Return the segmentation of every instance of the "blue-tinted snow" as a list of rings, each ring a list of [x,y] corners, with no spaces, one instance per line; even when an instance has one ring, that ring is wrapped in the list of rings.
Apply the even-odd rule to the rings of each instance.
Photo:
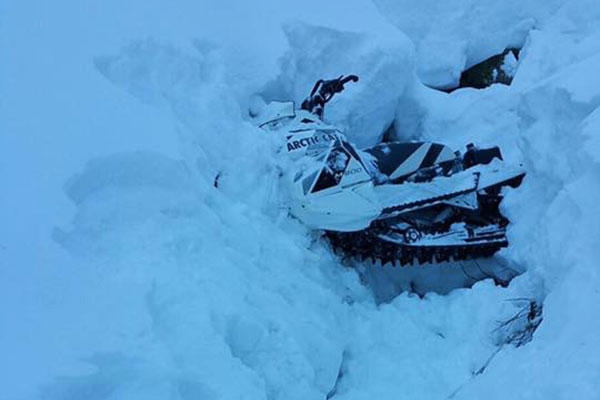
[[[311,1],[300,6],[270,2],[181,1],[174,5],[156,1],[59,2],[26,1],[1,3],[0,46],[0,174],[3,187],[0,197],[0,344],[2,380],[0,399],[324,399],[406,398],[415,399],[475,398],[592,399],[600,397],[599,282],[596,260],[600,246],[598,197],[600,193],[599,135],[600,6],[593,0],[534,2],[459,1],[447,3],[356,1],[322,3]],[[424,299],[404,293],[393,299],[404,283],[398,273],[361,277],[376,288],[375,295],[354,270],[341,265],[316,235],[284,213],[285,192],[277,177],[287,164],[276,152],[280,142],[247,122],[247,107],[255,93],[271,99],[300,101],[315,79],[356,72],[362,79],[332,103],[326,115],[361,144],[375,143],[394,119],[399,135],[443,141],[457,149],[471,140],[483,145],[500,144],[507,159],[525,164],[529,173],[522,187],[509,193],[502,206],[511,220],[511,247],[502,253],[503,262],[528,269],[505,290],[488,280],[442,295],[430,293]],[[449,95],[428,89],[423,84],[450,85],[463,68],[513,45],[524,45],[512,86],[457,90]],[[518,312],[515,297],[544,300],[544,319],[530,344],[498,347],[497,324]],[[212,185],[219,172],[219,191]]]

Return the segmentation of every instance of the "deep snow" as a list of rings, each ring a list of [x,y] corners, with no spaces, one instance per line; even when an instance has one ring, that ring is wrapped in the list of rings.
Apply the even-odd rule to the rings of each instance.
[[[0,89],[0,174],[2,182],[0,244],[0,399],[372,399],[473,399],[477,398],[600,399],[600,277],[597,270],[600,175],[600,6],[595,0],[518,2],[472,1],[433,2],[385,1],[306,2],[302,5],[241,1],[146,2],[0,2]],[[325,118],[346,129],[350,138],[360,145],[375,144],[392,124],[398,137],[439,140],[457,149],[472,141],[485,146],[499,144],[507,160],[524,163],[529,173],[522,187],[508,193],[502,207],[513,223],[508,234],[512,245],[493,262],[526,271],[505,288],[435,269],[429,284],[442,294],[428,293],[424,298],[405,292],[408,276],[428,272],[341,264],[318,235],[285,214],[285,190],[278,177],[287,164],[277,151],[282,141],[255,128],[249,121],[248,107],[253,98],[300,101],[317,78],[356,72],[362,79],[329,104]],[[523,46],[511,86],[494,85],[483,90],[461,89],[448,94],[427,87],[452,87],[463,69],[511,46]],[[528,344],[518,347],[505,341],[518,326],[498,328],[531,301],[543,302],[543,320]],[[219,189],[212,184],[219,173]]]

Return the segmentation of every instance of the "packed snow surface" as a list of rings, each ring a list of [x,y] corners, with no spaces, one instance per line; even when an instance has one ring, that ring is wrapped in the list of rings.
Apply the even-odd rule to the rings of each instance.
[[[0,198],[0,399],[80,400],[85,399],[600,399],[600,274],[597,269],[600,243],[600,4],[596,0],[506,1],[372,1],[316,2],[182,1],[172,5],[157,1],[49,2],[0,2],[0,174],[3,188]],[[506,161],[524,164],[528,174],[520,189],[507,192],[502,211],[512,220],[509,230],[510,247],[477,267],[481,275],[458,278],[446,274],[458,265],[393,270],[377,265],[341,263],[318,235],[287,214],[285,187],[278,178],[288,165],[279,151],[283,139],[253,127],[247,110],[254,101],[302,100],[317,79],[353,73],[362,78],[329,104],[324,115],[360,146],[378,143],[389,128],[400,138],[440,141],[460,150],[467,142],[501,146]],[[511,60],[512,84],[444,93],[430,88],[456,86],[461,71],[509,47],[522,47],[518,60]],[[492,263],[523,272],[506,289],[483,277]],[[431,286],[419,288],[405,284],[418,276]]]

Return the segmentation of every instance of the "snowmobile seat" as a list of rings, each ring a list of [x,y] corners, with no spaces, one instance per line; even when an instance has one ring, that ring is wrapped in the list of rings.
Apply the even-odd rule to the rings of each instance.
[[[428,169],[437,165],[441,166],[443,170],[448,170],[453,164],[456,156],[452,150],[447,146],[438,143],[422,142],[389,142],[380,144],[363,150],[374,157],[377,161],[377,165],[380,172],[385,175],[394,183],[399,183],[418,170]]]

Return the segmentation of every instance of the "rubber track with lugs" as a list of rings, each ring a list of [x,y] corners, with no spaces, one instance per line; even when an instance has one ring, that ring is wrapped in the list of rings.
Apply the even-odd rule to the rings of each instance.
[[[357,258],[361,260],[369,259],[373,262],[380,259],[382,266],[390,262],[394,267],[397,263],[402,266],[411,264],[415,261],[420,264],[435,263],[491,257],[502,248],[508,245],[507,240],[486,243],[468,244],[448,246],[418,246],[393,243],[378,238],[374,233],[367,231],[354,232],[336,232],[328,231],[324,234],[330,242],[335,252],[343,256]]]

